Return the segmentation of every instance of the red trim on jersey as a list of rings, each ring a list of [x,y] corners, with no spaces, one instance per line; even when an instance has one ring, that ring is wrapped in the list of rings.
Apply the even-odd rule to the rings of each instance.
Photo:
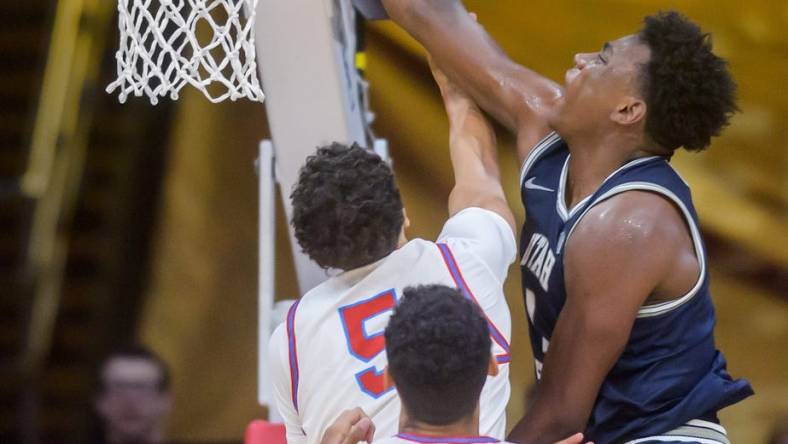
[[[299,380],[299,373],[296,342],[295,325],[295,313],[300,300],[296,300],[289,309],[286,322],[288,342],[289,363],[291,380],[291,397],[295,408],[298,413],[298,404],[297,395]]]
[[[471,300],[479,306],[478,302],[470,288],[467,284],[463,276],[460,268],[449,246],[443,243],[438,243],[437,245],[447,267],[455,283],[460,290],[467,298]],[[490,319],[482,309],[482,311],[488,323],[491,335],[493,339],[498,345],[504,349],[504,353],[496,356],[497,363],[507,363],[511,361],[510,350],[510,345],[505,337]]]

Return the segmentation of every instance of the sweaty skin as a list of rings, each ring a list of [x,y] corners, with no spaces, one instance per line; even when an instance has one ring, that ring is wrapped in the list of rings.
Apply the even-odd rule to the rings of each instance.
[[[518,154],[523,160],[531,147],[550,131],[545,115],[547,111],[562,94],[562,88],[556,83],[512,61],[465,9],[458,1],[384,0],[384,4],[391,18],[403,27],[427,48],[435,62],[458,87],[470,95],[477,104],[518,136]]]
[[[568,209],[595,191],[612,172],[630,160],[645,156],[670,154],[644,136],[647,107],[638,87],[638,68],[650,58],[649,48],[632,35],[606,43],[599,51],[577,54],[565,77],[564,87],[512,61],[457,0],[382,0],[390,17],[420,42],[447,76],[469,95],[484,109],[516,135],[518,155],[522,163],[539,140],[554,129],[568,144],[571,154],[565,202]],[[509,440],[522,443],[550,443],[585,428],[602,382],[624,349],[639,308],[645,303],[678,298],[694,285],[701,269],[685,222],[677,207],[656,194],[632,191],[621,193],[594,207],[578,225],[567,244],[565,258],[566,303],[557,321],[532,408],[512,431]]]

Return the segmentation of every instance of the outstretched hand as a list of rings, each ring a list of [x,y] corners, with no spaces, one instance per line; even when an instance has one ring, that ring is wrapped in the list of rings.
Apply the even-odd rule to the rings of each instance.
[[[363,441],[371,444],[375,431],[375,427],[370,418],[365,414],[363,410],[357,407],[351,410],[347,410],[342,413],[326,431],[322,437],[321,444],[356,444]]]
[[[428,55],[428,60],[431,71],[442,95],[447,114],[451,120],[466,112],[470,109],[477,109],[476,105],[471,98],[467,94],[457,87],[435,63],[432,57]]]
[[[432,56],[428,54],[428,61],[433,76],[440,90],[450,122],[455,123],[461,123],[469,112],[482,117],[482,113],[476,103],[466,92],[462,90],[453,82],[448,77],[436,64]],[[475,13],[468,13],[474,20],[478,20]]]

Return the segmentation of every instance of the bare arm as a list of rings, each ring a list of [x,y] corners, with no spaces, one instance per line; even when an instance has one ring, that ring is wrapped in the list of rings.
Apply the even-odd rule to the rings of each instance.
[[[459,0],[382,0],[390,17],[421,43],[434,58],[437,65],[446,72],[449,78],[470,95],[480,106],[517,135],[519,157],[523,160],[533,145],[549,131],[545,115],[554,100],[562,94],[559,86],[550,80],[512,61],[475,20],[468,13]]]
[[[467,207],[479,207],[495,212],[504,218],[515,233],[515,220],[506,200],[505,194],[501,183],[498,163],[496,138],[494,130],[481,111],[466,94],[457,88],[441,71],[431,64],[434,76],[441,92],[450,124],[450,133],[449,137],[450,153],[455,179],[455,185],[449,197],[449,213],[451,217]]]
[[[560,314],[550,342],[533,406],[512,431],[509,440],[519,443],[548,443],[571,433],[585,430],[601,384],[625,348],[639,309],[668,273],[681,246],[681,230],[685,230],[684,223],[675,208],[661,197],[643,192],[628,192],[598,205],[582,220],[566,246],[566,302]]]

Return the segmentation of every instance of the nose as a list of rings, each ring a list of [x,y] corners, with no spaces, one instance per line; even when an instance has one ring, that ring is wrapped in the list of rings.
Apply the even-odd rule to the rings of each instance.
[[[579,53],[575,54],[574,59],[575,64],[578,69],[582,69],[586,66],[587,60],[587,55],[589,54],[583,53]]]

